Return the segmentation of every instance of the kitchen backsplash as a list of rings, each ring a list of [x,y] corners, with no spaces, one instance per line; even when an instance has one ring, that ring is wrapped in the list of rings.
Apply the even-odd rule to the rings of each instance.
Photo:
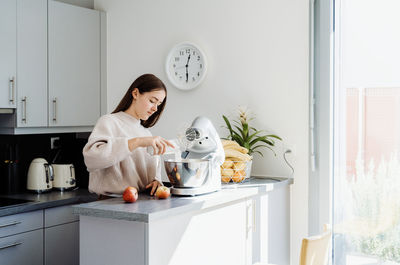
[[[26,182],[28,169],[32,159],[40,157],[45,159],[50,163],[72,163],[75,168],[77,186],[83,188],[87,188],[88,184],[88,174],[83,159],[82,150],[87,141],[89,133],[65,133],[61,134],[46,134],[24,135],[0,135],[0,194],[6,194],[26,191]],[[51,138],[59,137],[58,142],[54,143],[59,147],[51,150]]]

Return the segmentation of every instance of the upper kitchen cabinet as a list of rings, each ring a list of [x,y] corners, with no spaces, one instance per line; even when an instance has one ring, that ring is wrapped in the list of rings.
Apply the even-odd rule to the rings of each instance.
[[[0,115],[0,134],[9,134],[54,133],[73,132],[87,132],[91,131],[97,120],[105,111],[106,103],[106,17],[104,12],[85,8],[51,0],[0,0],[0,113],[9,113]]]
[[[16,0],[1,0],[0,3],[0,70],[0,108],[16,108],[16,93],[15,89],[16,77],[16,6]]]
[[[48,7],[48,91],[49,117],[48,125],[53,127],[68,126],[87,126],[94,125],[100,115],[100,49],[100,12],[95,10],[88,9],[49,0]]]
[[[47,101],[48,99],[47,88],[47,0],[17,0],[17,72],[18,80],[17,89],[18,93],[17,110],[17,127],[46,127],[48,118]]]

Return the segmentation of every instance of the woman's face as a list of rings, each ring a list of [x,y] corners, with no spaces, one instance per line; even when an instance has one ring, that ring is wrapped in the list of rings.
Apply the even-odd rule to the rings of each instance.
[[[164,100],[166,95],[164,89],[153,90],[153,91],[140,94],[138,89],[136,88],[132,91],[132,95],[134,99],[134,111],[137,116],[138,119],[143,120],[147,120],[151,115],[155,113]]]

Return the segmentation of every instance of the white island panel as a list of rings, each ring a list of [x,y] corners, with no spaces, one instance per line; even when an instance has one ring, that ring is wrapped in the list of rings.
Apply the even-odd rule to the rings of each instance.
[[[247,244],[252,241],[247,240],[249,235],[246,230],[247,225],[246,210],[246,201],[193,214],[185,214],[149,223],[149,240],[148,265],[188,265],[221,264],[240,265],[247,264],[246,259]]]

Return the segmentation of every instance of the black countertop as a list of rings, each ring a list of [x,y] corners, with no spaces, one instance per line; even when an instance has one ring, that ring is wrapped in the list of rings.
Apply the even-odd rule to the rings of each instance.
[[[0,207],[0,216],[4,216],[26,212],[43,209],[73,204],[84,203],[91,202],[97,200],[98,196],[95,194],[91,193],[86,189],[78,189],[74,190],[61,192],[59,191],[53,191],[46,193],[39,194],[29,193],[24,193],[8,195],[0,195],[0,197],[5,198],[10,198],[28,200],[32,201],[22,204],[5,207]]]

